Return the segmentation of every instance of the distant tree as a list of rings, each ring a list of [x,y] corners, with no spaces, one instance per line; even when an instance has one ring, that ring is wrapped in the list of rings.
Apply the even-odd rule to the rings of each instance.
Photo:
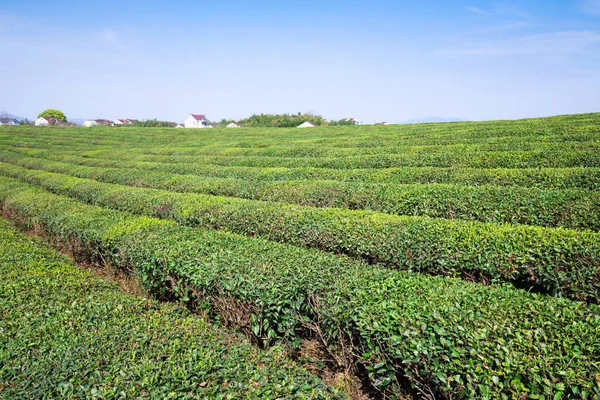
[[[171,127],[175,127],[177,124],[173,122],[165,121],[160,121],[156,119],[152,119],[150,120],[138,121],[134,122],[133,126],[136,127],[167,127],[167,128]]]
[[[247,127],[295,127],[307,121],[311,122],[316,125],[324,125],[325,123],[322,117],[318,115],[304,114],[299,112],[296,114],[261,114],[259,115],[255,114],[248,118],[239,121],[240,125]]]
[[[37,115],[37,118],[45,117],[54,118],[60,121],[66,122],[67,118],[63,112],[59,110],[55,109],[47,109]]]
[[[353,126],[357,124],[353,121],[349,119],[347,120],[331,121],[329,124],[329,125],[334,126],[348,126],[352,125]]]

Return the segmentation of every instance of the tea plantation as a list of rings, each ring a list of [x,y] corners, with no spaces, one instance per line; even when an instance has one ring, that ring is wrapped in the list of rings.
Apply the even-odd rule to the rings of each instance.
[[[307,130],[263,128],[213,129],[0,127],[0,212],[24,230],[36,232],[83,262],[124,271],[138,277],[148,294],[159,300],[177,301],[219,323],[219,329],[171,305],[133,298],[59,260],[3,223],[1,232],[3,288],[0,358],[0,395],[53,396],[63,393],[72,398],[92,389],[108,397],[118,389],[130,396],[158,395],[215,397],[328,398],[342,395],[284,359],[278,348],[300,349],[306,341],[317,342],[330,369],[349,372],[362,381],[363,395],[384,399],[410,395],[420,398],[574,398],[600,398],[600,114],[584,114],[526,120],[379,126],[320,127]],[[127,353],[119,351],[149,337],[163,337],[165,342]],[[261,350],[228,338],[225,329],[242,333]],[[225,379],[239,386],[211,385]],[[212,365],[214,357],[220,358],[219,370]]]

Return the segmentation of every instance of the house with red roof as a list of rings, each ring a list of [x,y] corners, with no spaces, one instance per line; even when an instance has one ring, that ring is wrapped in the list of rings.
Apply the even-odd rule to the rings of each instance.
[[[19,125],[19,121],[13,118],[2,117],[1,119],[0,117],[0,125]]]
[[[205,115],[193,114],[191,114],[185,119],[184,124],[185,128],[211,128],[211,125],[210,125],[208,120]]]
[[[98,126],[115,126],[115,123],[112,121],[104,119],[98,119],[94,120],[85,120],[83,124],[83,126],[87,127]]]
[[[118,119],[113,121],[113,126],[122,126],[133,125],[138,120],[128,119]]]
[[[64,122],[56,118],[43,116],[43,117],[38,118],[35,122],[35,126],[60,126],[64,125]]]
[[[344,118],[340,119],[340,122],[350,122],[356,125],[362,125],[362,121],[356,118]]]

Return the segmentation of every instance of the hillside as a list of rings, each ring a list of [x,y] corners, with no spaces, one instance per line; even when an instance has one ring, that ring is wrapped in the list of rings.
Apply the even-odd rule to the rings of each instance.
[[[281,345],[297,350],[308,343],[318,343],[321,361],[330,371],[351,371],[365,395],[455,398],[592,398],[600,395],[600,307],[600,117],[599,113],[510,121],[466,122],[380,126],[328,126],[305,130],[281,128],[208,129],[3,127],[0,131],[0,201],[2,212],[26,230],[42,230],[57,243],[74,247],[85,262],[102,262],[139,277],[148,293],[159,299],[178,299],[192,310],[199,310],[229,329],[243,333],[261,349]]]

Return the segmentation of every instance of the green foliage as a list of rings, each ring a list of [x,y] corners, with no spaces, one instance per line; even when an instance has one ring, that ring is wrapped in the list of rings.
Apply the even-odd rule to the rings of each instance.
[[[371,154],[346,156],[316,157],[245,156],[213,155],[188,156],[184,155],[143,155],[135,156],[131,160],[164,164],[179,164],[178,168],[185,168],[192,164],[237,167],[268,168],[306,168],[344,170],[355,169],[375,169],[432,167],[441,168],[509,169],[534,168],[600,168],[600,152],[594,147],[583,151],[560,150],[551,152],[542,150],[530,151],[483,152],[475,148],[464,151],[436,152],[417,154],[385,154],[381,155]],[[120,160],[131,151],[114,149],[95,152],[86,156]]]
[[[323,125],[324,121],[322,116],[305,113],[299,113],[295,114],[255,114],[248,118],[237,121],[242,127],[283,127],[294,128],[307,121],[311,122],[316,125]],[[233,121],[221,121],[226,125]]]
[[[223,127],[232,122],[238,123],[244,127],[265,127],[294,128],[307,121],[319,126],[323,125],[336,126],[352,126],[356,124],[350,120],[343,120],[335,121],[325,120],[322,116],[311,113],[302,113],[298,112],[297,114],[254,114],[250,117],[238,121],[225,119],[221,120],[220,125]]]
[[[450,276],[457,276],[480,282],[510,282],[520,287],[537,289],[556,296],[562,295],[581,300],[596,302],[600,299],[600,275],[598,271],[600,256],[600,234],[582,231],[435,219],[420,217],[398,216],[373,212],[295,206],[198,194],[183,194],[153,189],[131,188],[47,172],[28,170],[20,167],[0,163],[0,173],[27,181],[57,193],[74,197],[87,203],[153,217],[172,219],[185,225],[224,230],[252,236],[258,236],[276,241],[350,255],[397,269]]]
[[[258,351],[237,337],[225,333],[201,319],[192,316],[181,307],[133,296],[122,292],[116,284],[105,282],[86,271],[71,265],[66,258],[49,250],[41,244],[18,232],[4,220],[0,220],[0,333],[0,397],[5,398],[236,398],[342,398],[338,394],[285,359],[281,350]]]
[[[353,126],[357,124],[351,119],[345,119],[347,120],[343,120],[333,121],[329,122],[328,125],[335,126]]]
[[[173,163],[162,163],[142,161],[135,161],[135,157],[131,155],[125,160],[105,159],[69,154],[55,150],[51,151],[13,148],[12,152],[76,165],[112,168],[140,169],[152,174],[154,171],[221,178],[232,178],[264,182],[276,182],[294,180],[333,180],[342,182],[404,184],[432,184],[441,183],[474,186],[488,185],[499,186],[531,187],[543,189],[578,189],[600,190],[600,168],[585,168],[581,167],[565,168],[530,168],[518,169],[498,168],[488,169],[466,168],[411,167],[376,169],[352,169],[348,170],[304,167],[298,168],[261,168]],[[4,152],[1,159],[8,160]]]
[[[46,109],[37,115],[37,118],[45,117],[54,118],[63,122],[67,122],[67,118],[63,112],[59,110],[55,109]]]
[[[520,396],[537,396],[573,398],[600,396],[597,378],[600,373],[600,309],[594,305],[532,294],[506,286],[485,286],[454,279],[427,276],[366,265],[348,258],[221,232],[181,227],[83,204],[72,199],[55,195],[16,180],[2,178],[0,198],[5,212],[29,227],[36,225],[64,243],[89,245],[92,237],[98,251],[114,265],[123,268],[134,266],[145,285],[159,295],[175,294],[192,293],[208,312],[242,328],[264,342],[286,339],[291,343],[307,329],[319,335],[333,353],[343,343],[364,366],[373,385],[390,395],[398,393],[404,376],[415,392],[457,398],[516,398]]]
[[[553,190],[533,188],[436,184],[423,185],[415,184],[365,183],[361,182],[308,179],[271,182],[260,180],[252,181],[236,178],[212,178],[201,176],[154,172],[139,168],[115,168],[76,166],[72,164],[21,156],[17,154],[0,151],[0,160],[28,168],[55,172],[117,184],[155,188],[177,192],[192,192],[267,201],[278,201],[307,206],[370,210],[400,215],[424,216],[450,219],[475,220],[485,222],[506,223],[580,229],[600,230],[600,196],[597,192],[585,190]]]
[[[125,125],[123,126],[142,127],[155,127],[172,128],[174,127],[173,122],[165,121],[161,121],[154,119],[150,119],[152,120],[135,121],[132,125]]]
[[[526,120],[383,126],[328,126],[307,131],[294,128],[269,129],[298,116],[257,116],[252,122],[266,127],[219,130],[146,129],[68,128],[45,130],[26,127],[5,127],[0,137],[0,174],[20,179],[0,178],[0,203],[6,214],[29,229],[41,229],[88,261],[105,260],[116,267],[134,271],[153,294],[200,308],[229,326],[239,328],[258,344],[283,342],[296,346],[302,338],[319,339],[341,367],[357,364],[374,386],[393,399],[407,383],[415,396],[443,398],[600,398],[599,257],[599,223],[600,157],[600,114],[584,114]]]

